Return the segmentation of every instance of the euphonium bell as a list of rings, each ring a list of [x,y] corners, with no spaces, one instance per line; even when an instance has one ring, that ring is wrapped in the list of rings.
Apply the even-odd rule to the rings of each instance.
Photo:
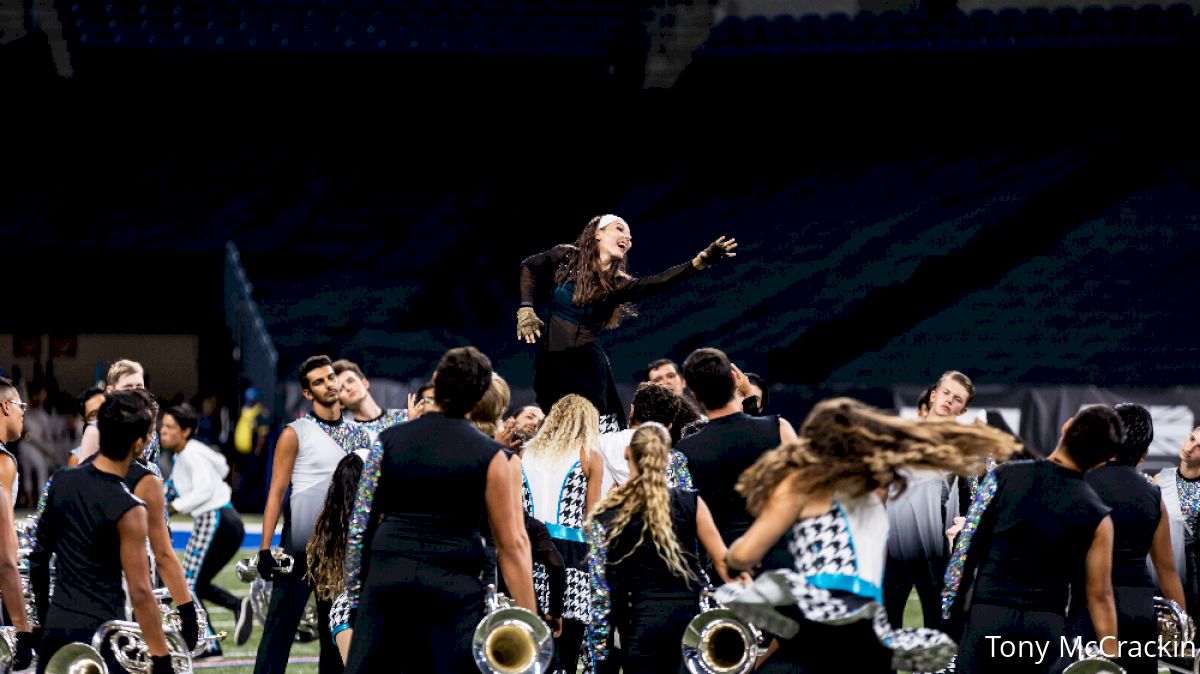
[[[488,585],[486,597],[487,613],[476,629],[473,640],[473,654],[479,671],[485,674],[542,674],[548,671],[554,650],[551,631],[543,620],[528,610],[512,605],[510,600],[497,592],[494,585]]]
[[[1159,664],[1171,671],[1186,674],[1197,674],[1200,670],[1200,657],[1197,657],[1195,641],[1195,629],[1192,619],[1176,602],[1157,595],[1154,599],[1154,606],[1161,648],[1159,655]]]
[[[754,626],[744,621],[731,611],[713,604],[711,587],[704,591],[701,597],[701,613],[691,620],[686,629],[681,644],[685,666],[690,674],[748,674],[753,668],[759,653],[760,632]]]
[[[86,644],[75,642],[66,645],[59,649],[49,661],[46,668],[46,674],[108,674],[108,669],[103,659],[97,650]]]

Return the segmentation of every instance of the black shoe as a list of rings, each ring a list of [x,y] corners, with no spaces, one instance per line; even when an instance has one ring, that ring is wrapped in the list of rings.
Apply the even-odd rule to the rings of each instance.
[[[235,644],[240,646],[246,643],[249,639],[252,632],[254,621],[254,617],[251,599],[248,595],[242,598],[235,627]]]

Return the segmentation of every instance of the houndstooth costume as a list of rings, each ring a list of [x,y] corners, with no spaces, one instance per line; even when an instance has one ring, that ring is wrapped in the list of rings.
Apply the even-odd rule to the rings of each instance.
[[[869,619],[881,644],[892,651],[894,669],[917,671],[934,671],[947,665],[957,650],[954,642],[942,632],[930,629],[896,629],[891,626],[881,604],[884,551],[887,537],[887,516],[879,500],[871,493],[857,498],[835,500],[833,509],[823,515],[796,522],[789,548],[795,560],[795,570],[773,570],[760,575],[751,586],[728,584],[717,590],[716,599],[728,608],[759,627],[787,638],[796,635],[799,624],[775,610],[777,606],[796,605],[807,620],[835,626]]]
[[[564,559],[567,574],[563,617],[586,623],[590,621],[589,593],[589,580],[586,568],[587,549],[582,530],[586,515],[587,478],[577,457],[550,457],[546,459],[527,452],[523,459],[523,469],[529,497],[529,514],[545,523],[550,534]],[[535,593],[540,597],[548,597],[549,590],[544,568],[534,566]]]

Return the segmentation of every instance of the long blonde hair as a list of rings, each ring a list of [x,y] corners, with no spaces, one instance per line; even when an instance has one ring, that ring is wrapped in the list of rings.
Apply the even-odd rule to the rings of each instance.
[[[510,387],[504,379],[497,373],[493,372],[489,387],[467,416],[473,425],[488,437],[494,437],[499,429],[498,423],[504,412],[508,407],[511,397]]]
[[[605,511],[616,510],[616,515],[606,532],[607,542],[611,545],[626,528],[634,514],[641,513],[644,522],[638,540],[625,556],[613,563],[618,563],[633,553],[645,540],[648,531],[659,556],[676,576],[693,581],[698,580],[675,535],[671,517],[669,491],[667,485],[667,466],[671,445],[669,431],[660,424],[652,422],[641,425],[634,433],[630,442],[630,460],[637,468],[636,475],[631,475],[627,481],[611,490],[602,502],[598,504],[589,517],[589,522]]]
[[[831,490],[853,496],[896,484],[901,492],[907,484],[899,469],[910,466],[945,470],[961,475],[974,475],[981,472],[985,457],[1003,461],[1021,449],[1021,444],[1012,436],[992,427],[960,424],[955,421],[911,421],[892,416],[851,398],[835,398],[818,403],[800,428],[799,439],[766,453],[740,476],[736,490],[746,498],[749,512],[758,515],[778,485],[792,474],[798,474],[797,488],[810,492]]]
[[[599,413],[595,406],[584,397],[574,394],[568,394],[554,404],[537,434],[527,444],[524,455],[549,458],[562,457],[570,453],[579,454],[581,449],[585,447],[591,452],[599,445]]]

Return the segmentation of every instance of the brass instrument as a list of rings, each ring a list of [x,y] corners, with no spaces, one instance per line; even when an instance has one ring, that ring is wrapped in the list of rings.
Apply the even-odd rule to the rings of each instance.
[[[240,581],[250,583],[250,596],[255,618],[261,623],[265,624],[269,606],[272,583],[259,577],[257,567],[260,551],[254,553],[251,557],[240,560],[235,566],[235,573]],[[297,639],[302,642],[310,642],[320,638],[315,603],[311,601],[306,607],[297,631]],[[278,564],[277,573],[293,573],[295,558],[279,547],[273,547],[271,552]]]
[[[1096,655],[1085,657],[1073,663],[1063,670],[1063,674],[1126,674],[1125,670],[1114,662],[1102,656]]]
[[[690,674],[747,674],[752,671],[759,655],[761,635],[758,629],[743,620],[731,611],[716,604],[712,597],[712,588],[708,588],[702,593],[700,603],[701,611],[687,626],[681,644],[685,666]]]
[[[511,600],[497,592],[494,585],[488,585],[486,592],[486,603],[487,613],[475,630],[472,646],[473,655],[479,671],[485,674],[542,674],[548,672],[554,649],[551,630],[542,619],[526,609],[512,605]]]
[[[0,627],[0,674],[10,674],[13,670],[13,662],[16,655],[17,645],[15,628],[11,627]]]
[[[1200,660],[1197,656],[1195,644],[1196,631],[1192,619],[1176,602],[1157,595],[1153,600],[1159,635],[1159,642],[1164,650],[1173,653],[1175,657],[1167,657],[1160,652],[1159,664],[1171,671],[1183,674],[1200,674]]]
[[[152,670],[152,662],[139,625],[135,622],[120,620],[104,622],[94,635],[90,645],[77,642],[63,646],[47,663],[46,674],[108,674],[108,668],[102,654],[106,641],[117,664],[132,674],[149,674]],[[190,674],[192,670],[191,658],[182,637],[176,632],[166,630],[165,635],[172,662],[173,671],[177,674]]]

